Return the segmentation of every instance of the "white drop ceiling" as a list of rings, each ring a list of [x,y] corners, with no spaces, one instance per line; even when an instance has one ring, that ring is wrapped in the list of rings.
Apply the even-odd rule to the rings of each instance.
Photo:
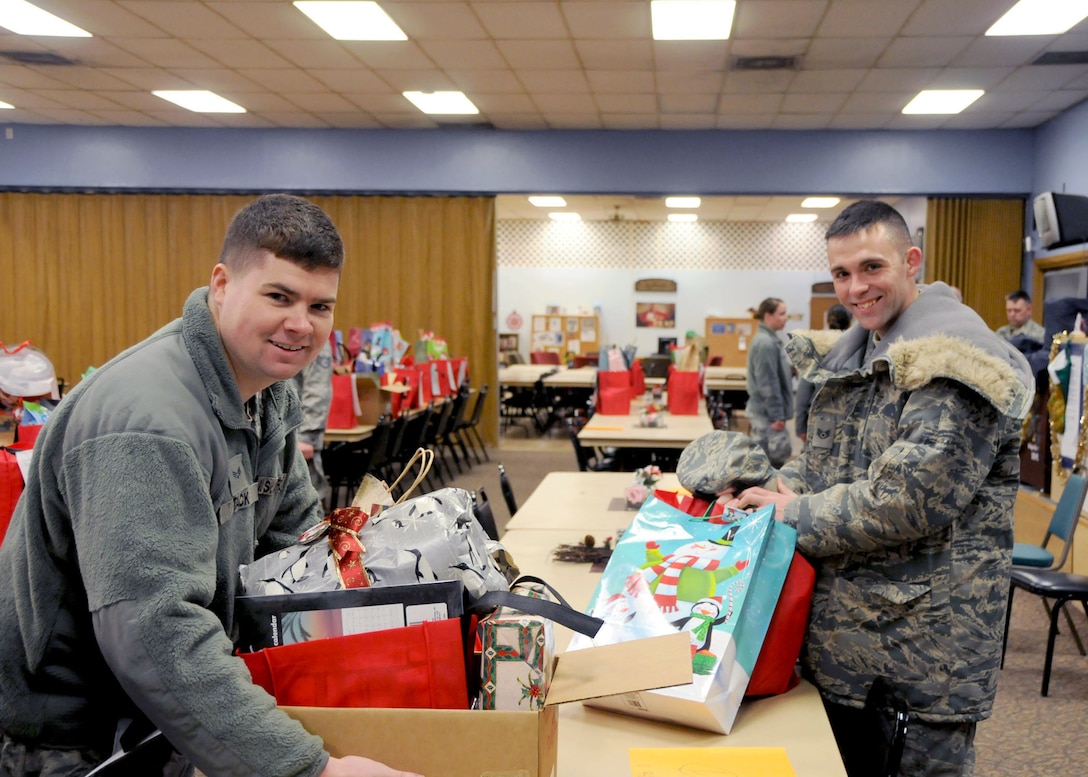
[[[1014,0],[739,0],[730,41],[653,41],[648,0],[571,0],[543,2],[512,0],[386,0],[380,4],[410,38],[399,42],[336,42],[286,0],[33,0],[37,5],[92,33],[92,38],[26,37],[0,29],[0,89],[0,99],[17,107],[0,112],[0,124],[43,124],[268,128],[375,128],[451,130],[476,123],[503,130],[861,130],[1034,128],[1088,97],[1088,64],[1032,65],[1044,53],[1088,51],[1088,21],[1063,35],[987,38],[982,33],[1012,5]],[[958,116],[901,115],[900,109],[922,88],[982,88],[987,94]],[[462,90],[482,111],[477,117],[431,117],[420,113],[401,93],[406,90]],[[151,95],[162,89],[208,89],[248,109],[244,114],[195,114]],[[734,64],[741,57],[796,57],[796,67],[787,70],[737,71]],[[728,212],[751,213],[767,198],[736,197],[713,200]],[[11,55],[63,56],[71,65],[19,64]],[[630,198],[604,207],[637,212],[641,203]]]

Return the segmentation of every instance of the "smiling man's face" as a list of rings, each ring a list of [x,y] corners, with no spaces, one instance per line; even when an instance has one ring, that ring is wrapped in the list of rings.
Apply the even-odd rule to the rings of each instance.
[[[338,270],[330,268],[307,269],[263,250],[260,256],[234,269],[218,263],[213,271],[210,292],[210,306],[243,399],[247,400],[275,382],[293,377],[315,358],[330,335],[340,274]]]
[[[828,239],[827,246],[830,269],[838,299],[847,308],[862,327],[883,336],[895,321],[917,296],[917,286],[914,279],[921,263],[921,251],[916,247],[892,238],[883,224],[878,224],[848,235]]]

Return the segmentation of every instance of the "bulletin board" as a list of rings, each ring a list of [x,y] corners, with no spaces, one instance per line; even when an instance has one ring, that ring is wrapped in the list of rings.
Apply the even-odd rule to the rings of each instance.
[[[708,360],[716,356],[721,356],[721,366],[730,367],[745,368],[747,363],[747,350],[757,330],[758,320],[751,318],[727,318],[707,317],[705,321],[705,336],[708,349]]]

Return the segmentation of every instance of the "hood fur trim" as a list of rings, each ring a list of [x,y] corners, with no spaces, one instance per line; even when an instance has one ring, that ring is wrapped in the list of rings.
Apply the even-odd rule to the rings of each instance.
[[[821,329],[819,330],[796,330],[790,333],[794,336],[800,336],[808,340],[812,345],[813,351],[818,358],[825,357],[842,336],[843,330],[835,330]]]
[[[926,337],[892,343],[887,349],[886,356],[890,366],[890,376],[896,385],[909,390],[920,388],[937,378],[950,378],[967,385],[987,399],[1002,413],[1018,419],[1025,418],[1033,398],[1005,361],[964,339],[942,334],[935,334]]]

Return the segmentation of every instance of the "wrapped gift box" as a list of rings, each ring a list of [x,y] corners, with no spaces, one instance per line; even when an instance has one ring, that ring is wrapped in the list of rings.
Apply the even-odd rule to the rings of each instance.
[[[525,710],[534,711],[543,709],[545,697],[550,684],[554,655],[554,631],[552,622],[539,616],[525,614],[508,607],[500,607],[491,615],[481,621],[478,630],[482,647],[480,708],[487,710]],[[540,598],[548,598],[544,588],[536,584],[518,587],[518,592]]]

